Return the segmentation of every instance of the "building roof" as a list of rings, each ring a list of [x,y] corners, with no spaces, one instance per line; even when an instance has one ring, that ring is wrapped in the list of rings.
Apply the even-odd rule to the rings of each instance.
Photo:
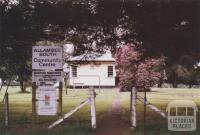
[[[108,62],[112,61],[115,62],[115,59],[113,58],[111,53],[109,52],[103,54],[95,53],[90,53],[81,55],[79,56],[71,57],[66,61],[72,61],[70,62],[75,61],[110,61]]]

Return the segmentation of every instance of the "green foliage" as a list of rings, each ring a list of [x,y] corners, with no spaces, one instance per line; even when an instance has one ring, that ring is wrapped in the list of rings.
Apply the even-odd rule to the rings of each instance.
[[[13,79],[17,77],[20,82],[22,92],[26,90],[25,81],[26,83],[29,79],[30,81],[31,69],[31,51],[32,46],[38,39],[40,34],[40,30],[38,22],[36,22],[36,15],[34,14],[34,10],[29,1],[21,1],[17,4],[10,4],[5,2],[5,3],[0,5],[1,6],[0,10],[1,14],[0,18],[1,26],[0,34],[1,32],[0,45],[1,43],[0,50],[0,75],[3,79],[4,80],[8,80]]]
[[[142,47],[146,50],[144,57],[164,55],[163,56],[167,57],[166,67],[170,68],[174,65],[179,64],[184,66],[190,72],[191,68],[176,62],[186,55],[192,56],[187,61],[199,61],[200,57],[199,37],[198,10],[199,2],[198,0],[194,0],[186,2],[169,0],[165,2],[161,0],[160,2],[154,1],[149,2],[143,1],[125,1],[117,0],[113,1],[101,0],[77,0],[73,1],[63,0],[59,1],[45,0],[20,0],[18,4],[9,4],[10,0],[4,0],[0,2],[0,74],[1,78],[9,79],[12,75],[17,76],[20,81],[28,81],[30,77],[31,64],[30,60],[31,56],[31,46],[35,44],[35,42],[48,40],[63,43],[70,42],[75,45],[75,55],[89,51],[97,51],[102,52],[109,48],[114,53],[118,46],[128,42],[138,43],[142,43]]]
[[[188,85],[190,86],[188,87],[192,87],[192,85],[198,85],[200,82],[199,83],[200,78],[199,74],[200,70],[199,72],[200,69],[195,59],[193,59],[193,56],[189,55],[183,55],[185,56],[181,56],[176,62],[177,63],[167,63],[166,70],[168,80],[167,78],[167,80],[168,82],[173,84],[174,87],[177,87],[178,83],[182,83]]]

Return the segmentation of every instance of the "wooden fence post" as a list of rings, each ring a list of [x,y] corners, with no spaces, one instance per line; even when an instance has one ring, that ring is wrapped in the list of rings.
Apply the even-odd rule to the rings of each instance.
[[[96,129],[96,112],[95,99],[95,92],[94,87],[90,87],[90,98],[91,112],[91,120],[92,128],[95,129]]]
[[[146,109],[147,103],[146,90],[145,88],[144,95],[144,135],[146,135],[146,112],[147,110]]]
[[[59,82],[59,115],[62,116],[62,96],[63,90],[63,86],[62,82]]]
[[[132,128],[135,129],[136,127],[136,120],[137,122],[136,117],[136,109],[137,95],[137,91],[135,87],[133,87],[131,93],[131,118]]]
[[[34,126],[36,119],[36,91],[37,85],[36,87],[36,82],[33,82],[32,87],[32,123]]]
[[[9,101],[8,92],[6,92],[5,95],[5,108],[4,106],[5,112],[5,126],[8,130],[9,128]]]

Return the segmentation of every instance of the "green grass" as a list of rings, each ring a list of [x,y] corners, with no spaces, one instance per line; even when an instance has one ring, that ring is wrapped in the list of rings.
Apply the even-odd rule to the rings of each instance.
[[[153,91],[147,93],[147,98],[150,103],[154,105],[160,109],[164,112],[166,112],[166,108],[168,103],[173,100],[181,99],[192,100],[197,104],[198,108],[200,108],[200,89],[159,89],[155,88],[157,89],[153,89]],[[197,116],[197,129],[196,131],[186,132],[182,132],[168,131],[167,126],[167,120],[163,118],[153,111],[151,109],[147,108],[147,114],[145,130],[147,135],[199,135],[200,133],[200,114],[198,111]],[[143,109],[143,105],[142,103],[138,101],[137,108],[137,114],[139,114],[137,118],[138,119],[137,123],[138,128],[134,131],[130,131],[131,134],[138,135],[143,135],[144,133],[144,128]],[[137,93],[141,96],[142,96],[145,94],[141,92]],[[125,104],[129,102],[124,100]]]
[[[46,117],[42,116],[38,116],[36,120],[36,125],[32,126],[31,111],[31,93],[19,93],[19,87],[11,87],[9,90],[10,112],[10,131],[6,131],[3,127],[3,116],[2,103],[0,103],[0,135],[58,135],[65,135],[63,134],[72,135],[93,135],[95,132],[92,131],[90,127],[90,108],[88,104],[68,119],[62,124],[54,129],[48,130],[46,128],[59,117],[57,116],[50,116]],[[168,103],[175,99],[187,99],[195,101],[200,109],[200,89],[153,89],[153,92],[148,92],[147,95],[149,102],[156,106],[160,109],[165,112]],[[146,130],[147,135],[200,135],[200,114],[198,111],[197,118],[197,123],[199,123],[196,131],[190,132],[174,132],[168,131],[167,126],[167,120],[163,118],[156,113],[150,109],[147,109]],[[97,90],[98,95],[96,99],[97,115],[97,121],[104,117],[111,106],[116,94],[113,89],[105,89]],[[74,107],[79,104],[84,100],[89,97],[89,91],[85,90],[76,89],[76,90],[69,89],[67,95],[63,91],[63,113],[67,112]],[[143,113],[143,104],[138,101],[137,104],[137,129],[135,130],[127,129],[127,134],[143,135],[144,124]],[[129,112],[130,104],[130,92],[122,92],[122,116],[123,120],[130,123],[130,110]],[[3,95],[5,91],[3,90],[0,94],[0,101],[2,101]],[[142,92],[137,93],[141,96],[143,96]],[[31,92],[29,88],[28,91]]]
[[[36,119],[36,125],[32,126],[32,120],[31,113],[32,109],[31,102],[31,91],[29,88],[28,90],[30,93],[19,93],[20,90],[19,87],[10,87],[9,92],[9,96],[10,118],[10,127],[11,131],[7,132],[3,128],[3,117],[2,102],[0,105],[0,135],[7,135],[11,134],[14,135],[25,134],[29,135],[36,134],[43,134],[45,131],[47,135],[62,134],[66,133],[70,135],[71,134],[76,135],[91,134],[92,132],[90,126],[90,106],[88,105],[85,106],[80,110],[67,119],[64,123],[52,130],[46,130],[47,127],[52,123],[60,117],[58,116],[37,116]],[[73,108],[89,97],[89,91],[87,90],[75,89],[77,90],[69,89],[67,93],[67,96],[65,90],[63,93],[63,114],[67,113],[68,112]],[[98,118],[104,117],[103,116],[107,110],[111,105],[113,100],[115,97],[113,96],[114,92],[112,89],[112,92],[105,90],[99,90],[97,89],[96,91],[98,95],[96,99],[97,111]],[[1,90],[0,97],[0,101],[2,101],[4,93],[5,93],[5,87],[2,92]]]
[[[20,135],[24,134],[31,135],[91,135],[93,131],[90,129],[88,123],[78,123],[74,124],[65,126],[61,126],[54,129],[49,130],[44,128],[31,128],[31,130],[30,130],[25,133],[22,131],[17,131],[19,132],[13,131],[14,130],[8,131],[5,130],[1,133],[4,135]]]

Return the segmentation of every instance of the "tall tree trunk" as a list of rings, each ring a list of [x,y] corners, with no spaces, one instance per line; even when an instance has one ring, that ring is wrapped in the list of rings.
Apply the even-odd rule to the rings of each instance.
[[[173,84],[173,88],[177,88],[177,86],[178,88],[177,83],[174,82]]]
[[[163,79],[160,79],[158,84],[158,88],[161,88],[163,83]]]
[[[25,93],[26,91],[26,87],[24,82],[21,78],[20,80],[20,88],[22,93]]]
[[[189,88],[192,88],[192,82],[189,82]]]
[[[173,88],[177,88],[178,87],[177,80],[177,76],[178,75],[174,74],[174,80],[172,86],[173,84]]]

